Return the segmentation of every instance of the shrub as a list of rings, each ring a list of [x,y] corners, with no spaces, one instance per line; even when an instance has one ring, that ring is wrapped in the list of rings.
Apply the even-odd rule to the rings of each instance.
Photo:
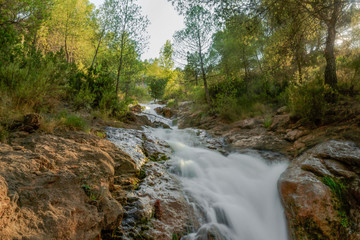
[[[81,117],[77,115],[70,113],[65,112],[61,112],[59,118],[61,123],[66,129],[73,130],[77,130],[84,131],[88,130],[88,125],[86,121]]]
[[[289,98],[289,108],[292,115],[301,118],[305,122],[319,124],[323,121],[328,104],[327,105],[326,97],[332,92],[330,88],[323,84],[321,80],[311,80],[313,81],[308,81],[301,84],[294,84],[290,86],[288,90]]]
[[[70,65],[63,62],[61,55],[49,54],[43,57],[39,53],[35,52],[33,54],[23,58],[14,63],[5,64],[0,66],[0,102],[8,101],[11,105],[10,109],[22,109],[24,106],[34,112],[48,111],[55,108],[65,96],[66,90],[67,77],[69,73]]]
[[[156,100],[156,99],[160,99],[163,97],[168,80],[167,78],[162,78],[150,77],[146,80],[148,81],[149,91],[152,98]]]
[[[8,137],[9,133],[5,127],[0,125],[0,142],[6,142]]]
[[[84,85],[80,90],[77,95],[75,95],[73,102],[74,105],[76,109],[79,109],[84,108],[89,110],[93,104],[93,103],[95,99],[95,94],[92,93],[89,87],[87,87],[84,83]]]
[[[178,101],[175,99],[172,99],[168,100],[168,101],[166,106],[170,108],[176,108],[178,105]]]

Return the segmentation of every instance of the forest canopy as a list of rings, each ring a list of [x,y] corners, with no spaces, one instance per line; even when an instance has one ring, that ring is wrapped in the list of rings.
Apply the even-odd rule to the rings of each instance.
[[[292,0],[288,1],[262,0],[253,1],[229,0],[169,0],[184,18],[185,27],[176,32],[173,39],[165,42],[156,59],[144,60],[140,58],[148,42],[147,28],[150,23],[136,0],[106,0],[97,8],[87,0],[0,0],[0,117],[1,129],[6,129],[8,123],[28,113],[35,112],[45,115],[58,116],[59,106],[66,102],[70,112],[85,110],[96,116],[122,118],[128,110],[128,105],[133,102],[165,99],[175,106],[181,101],[192,101],[195,109],[233,121],[247,116],[267,114],[267,109],[286,106],[294,117],[317,124],[322,123],[330,107],[345,99],[359,100],[360,39],[359,2],[336,0],[316,1]]]

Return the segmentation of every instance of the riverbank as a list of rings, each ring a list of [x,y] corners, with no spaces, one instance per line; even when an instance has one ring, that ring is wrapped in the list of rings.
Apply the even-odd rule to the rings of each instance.
[[[356,102],[348,102],[344,101],[335,108],[330,111],[327,121],[323,125],[316,126],[303,123],[297,119],[293,119],[287,111],[285,107],[280,108],[265,117],[263,116],[248,118],[231,123],[223,120],[219,117],[213,116],[209,116],[198,111],[192,111],[192,102],[179,103],[179,107],[172,109],[179,117],[179,128],[183,128],[192,127],[206,130],[214,136],[224,137],[234,150],[255,149],[281,153],[290,158],[296,157],[313,147],[328,140],[334,140],[351,141],[360,144],[360,105]]]
[[[147,117],[128,112],[121,122],[94,118],[88,119],[87,132],[57,129],[51,133],[43,130],[41,126],[41,116],[33,114],[24,117],[23,122],[19,121],[10,133],[6,143],[0,143],[0,238],[5,240],[26,238],[43,239],[161,239],[169,239],[173,236],[182,236],[191,229],[195,229],[197,220],[185,198],[179,183],[166,172],[165,166],[157,161],[170,154],[167,144],[142,132],[142,126],[157,127]],[[109,140],[111,131],[107,126],[115,126],[114,131],[121,130],[129,133],[122,143],[115,145]],[[137,154],[132,154],[132,148]]]
[[[249,118],[232,123],[228,123],[215,116],[208,116],[191,109],[191,102],[179,104],[179,108],[173,110],[179,117],[179,124],[180,128],[194,127],[206,130],[214,136],[223,137],[234,151],[247,152],[249,148],[265,151],[263,155],[267,157],[266,151],[282,153],[292,160],[289,167],[281,176],[278,183],[279,190],[288,224],[289,238],[294,239],[347,239],[354,240],[360,238],[360,203],[360,193],[359,189],[360,175],[360,150],[359,146],[360,140],[360,110],[358,102],[341,102],[337,108],[332,110],[326,122],[320,126],[306,125],[292,118],[290,114],[286,112],[286,108],[281,108],[274,112],[270,120],[260,117]],[[276,157],[269,160],[278,160]]]
[[[177,239],[192,232],[198,237],[214,236],[218,239],[223,239],[221,223],[230,228],[235,222],[225,213],[234,209],[221,208],[221,217],[216,212],[214,222],[220,221],[220,225],[207,224],[205,212],[195,213],[178,180],[168,173],[169,168],[175,167],[175,173],[190,178],[188,191],[193,192],[191,180],[193,174],[203,174],[192,161],[180,161],[167,165],[165,159],[172,154],[168,144],[147,131],[139,130],[143,125],[169,127],[172,120],[160,118],[158,122],[154,112],[137,115],[129,112],[123,122],[110,122],[93,117],[89,133],[72,131],[61,131],[47,133],[38,128],[37,118],[29,117],[12,132],[8,143],[0,143],[0,216],[0,235],[2,239],[31,238],[43,239],[47,237],[77,239]],[[281,153],[292,159],[289,168],[281,175],[278,185],[287,220],[289,235],[294,239],[358,239],[360,231],[359,211],[360,151],[356,143],[337,141],[349,136],[357,140],[358,116],[317,128],[309,128],[293,121],[289,115],[281,109],[276,112],[269,126],[265,127],[265,120],[258,117],[243,120],[230,124],[215,118],[199,119],[197,115],[191,112],[190,106],[185,103],[177,112],[180,127],[186,127],[195,124],[211,133],[215,138],[201,130],[194,130],[192,137],[198,139],[203,147],[227,154],[232,151],[249,153],[248,149],[257,149],[262,157],[277,162],[284,159]],[[179,159],[190,159],[188,152],[199,151],[198,159],[204,158],[204,169],[208,168],[211,161],[212,151],[190,148],[179,152]],[[214,165],[235,160],[216,153]],[[170,117],[176,113],[170,109],[157,109],[160,114]],[[229,183],[224,183],[231,194],[238,186],[237,181]],[[236,161],[227,168],[220,178],[225,180]],[[250,158],[249,164],[256,164],[257,158]],[[210,184],[209,191],[202,194],[211,193],[214,184]],[[179,137],[184,133],[179,130],[174,136]],[[230,147],[224,149],[224,138]],[[174,130],[158,129],[165,133]],[[105,131],[111,141],[105,139]],[[103,128],[110,125],[117,128]],[[194,139],[186,139],[188,144]]]

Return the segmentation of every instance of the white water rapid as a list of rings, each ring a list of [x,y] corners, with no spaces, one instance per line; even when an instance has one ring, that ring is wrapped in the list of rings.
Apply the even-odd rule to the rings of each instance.
[[[174,152],[168,162],[171,171],[177,174],[189,199],[193,199],[192,204],[196,205],[205,215],[203,225],[199,231],[188,235],[185,239],[195,239],[199,237],[202,231],[210,230],[212,234],[222,237],[221,239],[246,240],[287,240],[286,223],[277,188],[277,182],[280,175],[288,167],[288,162],[280,161],[271,163],[259,156],[234,153],[225,156],[216,151],[207,149],[197,135],[197,130],[192,129],[182,130],[172,125],[172,129],[150,129],[153,135],[168,142]],[[154,109],[159,105],[146,105],[145,115],[156,116]],[[162,121],[163,117],[157,117],[156,121]],[[165,124],[170,124],[170,120],[165,120]]]

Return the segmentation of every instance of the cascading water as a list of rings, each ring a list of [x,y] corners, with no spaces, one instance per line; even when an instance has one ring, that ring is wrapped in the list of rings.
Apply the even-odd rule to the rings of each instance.
[[[202,227],[195,233],[191,233],[182,239],[206,239],[209,234],[216,237],[212,239],[253,240],[287,240],[287,234],[286,223],[277,188],[277,181],[282,172],[287,168],[287,161],[269,162],[259,156],[236,153],[232,153],[226,156],[216,151],[206,148],[206,143],[200,130],[191,129],[181,130],[174,126],[170,129],[146,129],[155,137],[167,141],[173,151],[171,158],[167,163],[170,171],[177,175],[185,191],[196,210],[203,213]],[[156,114],[154,108],[160,105],[145,105],[144,115],[148,116],[153,121],[161,121],[171,126],[171,121]]]

